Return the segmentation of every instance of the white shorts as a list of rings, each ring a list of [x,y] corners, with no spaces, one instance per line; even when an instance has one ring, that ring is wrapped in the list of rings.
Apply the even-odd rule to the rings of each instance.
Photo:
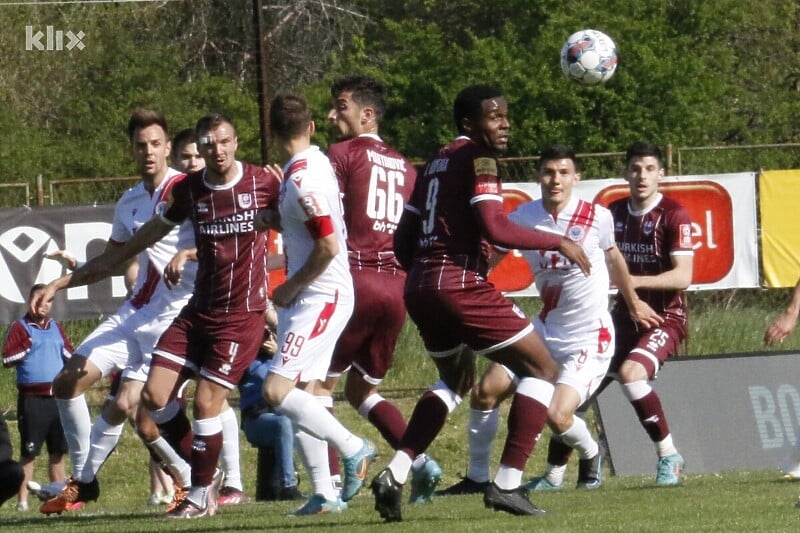
[[[278,308],[278,351],[272,359],[272,364],[269,371],[292,380],[303,382],[326,379],[334,348],[338,338],[346,326],[353,311],[354,301],[351,295],[342,296],[340,293],[336,298],[330,296],[318,295],[300,297],[290,307]]]
[[[101,372],[104,377],[116,370],[123,370],[122,378],[140,381],[146,381],[152,356],[152,352],[159,337],[177,315],[184,302],[180,301],[166,307],[149,305],[136,309],[126,302],[104,321],[76,348],[75,353],[87,357]]]
[[[606,374],[615,350],[615,331],[610,316],[606,313],[591,327],[578,332],[566,332],[557,328],[546,326],[538,317],[534,322],[534,328],[545,342],[552,356],[561,366],[557,383],[570,386],[578,392],[582,403],[596,391]]]

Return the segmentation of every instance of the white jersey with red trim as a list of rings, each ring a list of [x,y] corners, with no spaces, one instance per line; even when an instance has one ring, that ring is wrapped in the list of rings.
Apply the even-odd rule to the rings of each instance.
[[[566,236],[582,246],[591,262],[591,272],[589,276],[584,275],[580,269],[557,251],[526,250],[520,252],[527,261],[534,275],[534,280],[543,304],[539,317],[551,333],[566,340],[581,333],[598,330],[598,319],[607,320],[609,299],[609,275],[604,252],[615,246],[613,220],[609,210],[601,206],[573,198],[556,217],[546,211],[540,199],[520,205],[508,218],[521,225],[542,231]]]
[[[303,290],[303,294],[337,295],[352,298],[353,292],[346,243],[347,234],[343,218],[343,211],[338,183],[328,158],[314,145],[291,157],[284,167],[284,179],[281,185],[279,207],[284,250],[287,267],[287,277],[291,277],[304,265],[312,251],[316,240],[332,230],[338,240],[339,252],[322,274]]]
[[[197,262],[189,261],[184,265],[179,286],[169,289],[163,281],[163,270],[179,249],[194,248],[195,244],[193,227],[190,221],[186,221],[174,228],[160,240],[138,255],[139,269],[137,278],[129,303],[137,309],[151,303],[157,306],[182,308],[192,293],[197,269]],[[146,190],[142,182],[124,192],[116,205],[110,238],[111,243],[121,244],[128,241],[136,231],[155,215],[163,212],[166,206],[170,189],[184,174],[170,168],[165,177],[152,194]]]

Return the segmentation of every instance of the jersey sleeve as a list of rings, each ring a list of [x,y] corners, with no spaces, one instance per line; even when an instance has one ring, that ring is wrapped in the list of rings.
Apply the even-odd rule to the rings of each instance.
[[[122,201],[119,201],[115,206],[111,232],[108,240],[112,243],[119,244],[127,242],[132,237],[132,233],[128,227],[123,223],[122,208]]]
[[[307,185],[311,180],[304,180],[304,171],[288,175],[287,191],[291,200],[290,204],[293,215],[303,222],[314,239],[322,238],[334,232],[332,217],[332,210],[325,196]]]
[[[160,218],[165,222],[172,225],[178,225],[191,215],[192,203],[188,188],[189,179],[182,179],[171,187],[167,202],[167,206]]]
[[[6,368],[19,365],[28,354],[31,346],[31,340],[25,328],[20,323],[18,319],[9,327],[4,340],[2,350],[3,364]]]
[[[615,244],[614,223],[612,214],[609,210],[599,205],[595,205],[595,207],[598,219],[599,241],[600,248],[604,251],[610,250]]]
[[[472,159],[472,164],[474,175],[474,187],[470,201],[472,205],[478,202],[489,200],[503,202],[498,165],[496,159],[485,154],[478,154]]]

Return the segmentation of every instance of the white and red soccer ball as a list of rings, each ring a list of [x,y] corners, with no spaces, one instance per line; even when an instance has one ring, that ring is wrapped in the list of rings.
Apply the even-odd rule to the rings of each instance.
[[[562,71],[569,79],[585,85],[595,85],[605,82],[613,76],[619,60],[615,44],[611,38],[602,32],[591,29],[586,29],[574,33],[568,38],[562,48],[560,58]]]

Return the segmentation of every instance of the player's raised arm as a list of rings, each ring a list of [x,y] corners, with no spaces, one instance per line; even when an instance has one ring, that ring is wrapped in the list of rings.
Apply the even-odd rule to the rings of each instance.
[[[71,273],[65,275],[51,282],[35,294],[31,300],[30,307],[32,311],[38,310],[42,303],[52,300],[58,290],[90,284],[94,283],[115,274],[119,268],[126,264],[128,260],[152,244],[158,241],[172,229],[173,225],[167,222],[160,217],[153,217],[136,232],[133,237],[121,246],[107,246],[102,254],[92,259]]]
[[[475,203],[475,208],[482,223],[486,238],[492,243],[508,249],[528,249],[557,250],[580,268],[584,274],[589,274],[591,270],[591,263],[585,252],[579,245],[564,237],[523,227],[509,220],[502,209],[502,203],[493,201],[480,201]]]

